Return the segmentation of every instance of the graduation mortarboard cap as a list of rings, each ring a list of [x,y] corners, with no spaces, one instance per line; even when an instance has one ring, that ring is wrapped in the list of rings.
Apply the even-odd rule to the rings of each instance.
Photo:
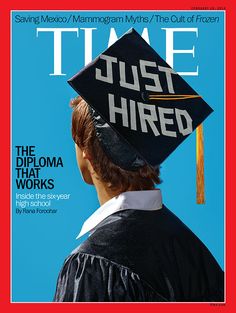
[[[71,78],[68,82],[89,105],[97,135],[105,151],[114,163],[127,170],[132,170],[145,164],[157,167],[174,151],[213,110],[188,84],[185,80],[172,69],[156,52],[135,30],[131,29],[100,55],[92,62]]]

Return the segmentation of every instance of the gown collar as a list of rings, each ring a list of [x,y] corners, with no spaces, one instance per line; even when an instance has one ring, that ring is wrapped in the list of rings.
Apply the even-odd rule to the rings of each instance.
[[[122,193],[119,195],[114,197],[105,203],[94,212],[84,223],[79,234],[76,238],[76,240],[88,232],[95,229],[97,225],[101,222],[107,217],[114,213],[124,210],[130,209],[135,210],[142,210],[151,211],[158,210],[162,208],[162,197],[160,189],[156,189],[152,190],[129,191]]]

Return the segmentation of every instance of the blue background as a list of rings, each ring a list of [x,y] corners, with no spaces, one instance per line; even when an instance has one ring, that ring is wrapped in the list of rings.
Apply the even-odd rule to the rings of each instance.
[[[176,33],[174,44],[174,49],[191,49],[195,44],[195,59],[190,55],[174,55],[174,67],[176,71],[194,71],[199,64],[199,76],[190,77],[184,76],[186,80],[213,108],[214,112],[204,123],[206,205],[196,205],[196,169],[195,132],[162,164],[161,175],[163,182],[160,186],[165,204],[191,228],[208,247],[222,267],[224,266],[224,12],[157,12],[163,16],[188,16],[199,14],[206,16],[220,16],[220,23],[139,23],[135,24],[117,23],[107,25],[100,23],[76,23],[72,24],[42,23],[38,25],[31,23],[15,23],[15,16],[37,16],[42,14],[68,16],[70,12],[12,12],[12,170],[13,174],[12,193],[12,301],[21,302],[51,302],[54,294],[57,276],[66,256],[85,239],[86,235],[79,240],[75,240],[85,219],[100,206],[94,188],[83,183],[77,168],[74,150],[74,144],[71,138],[70,127],[71,111],[68,101],[76,95],[66,81],[84,66],[84,31],[79,29],[79,37],[74,33],[63,33],[62,38],[62,70],[67,76],[49,76],[53,71],[53,33],[41,33],[36,38],[36,27],[94,27],[98,29],[93,32],[93,58],[107,48],[110,28],[114,27],[119,37],[132,26],[141,34],[144,27],[148,27],[150,44],[165,60],[165,32],[162,27],[197,27],[199,32],[198,38],[192,33]],[[55,181],[55,187],[53,191],[42,190],[41,193],[67,193],[71,195],[69,201],[59,201],[52,206],[58,210],[58,214],[39,214],[19,215],[15,213],[15,192],[40,192],[40,190],[17,190],[15,184],[15,145],[35,145],[37,156],[62,156],[64,168],[50,168],[42,170],[42,177],[52,177]],[[123,16],[127,13],[136,16],[151,16],[154,12],[72,12],[85,16]]]

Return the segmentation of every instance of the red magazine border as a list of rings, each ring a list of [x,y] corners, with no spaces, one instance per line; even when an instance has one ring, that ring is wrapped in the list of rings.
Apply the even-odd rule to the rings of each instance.
[[[53,312],[77,312],[78,310],[106,312],[112,311],[117,312],[123,310],[133,310],[137,312],[142,312],[148,310],[148,312],[187,312],[231,312],[234,308],[235,304],[234,285],[234,279],[236,272],[234,265],[235,257],[233,246],[235,231],[234,223],[235,217],[235,211],[233,208],[233,196],[235,165],[235,150],[233,145],[234,137],[234,124],[235,108],[232,102],[232,97],[231,93],[235,78],[233,77],[234,73],[235,63],[234,47],[231,43],[235,26],[233,17],[234,11],[232,5],[233,1],[180,1],[171,1],[155,4],[150,1],[144,3],[131,0],[129,2],[122,0],[118,4],[103,0],[94,4],[91,2],[84,3],[77,0],[54,0],[48,1],[44,0],[38,1],[17,0],[9,1],[6,0],[1,2],[0,12],[1,52],[0,56],[1,82],[1,97],[0,132],[1,136],[0,163],[0,187],[2,203],[0,223],[0,244],[1,250],[0,263],[1,261],[0,305],[2,312],[26,312],[46,310]],[[10,199],[10,182],[11,178],[10,161],[11,150],[10,139],[11,133],[10,116],[10,97],[11,93],[10,88],[10,15],[12,10],[225,10],[226,14],[226,109],[226,153],[225,157],[226,183],[226,263],[226,303],[169,303],[11,303],[10,296],[11,285],[10,278],[10,252],[10,210],[11,206]]]

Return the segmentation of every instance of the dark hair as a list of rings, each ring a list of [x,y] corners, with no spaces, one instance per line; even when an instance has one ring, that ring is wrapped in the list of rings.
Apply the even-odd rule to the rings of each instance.
[[[91,115],[90,116],[88,105],[81,97],[78,97],[73,99],[70,104],[73,110],[72,117],[72,136],[74,141],[79,147],[81,149],[87,152],[91,159],[91,162],[96,173],[101,181],[107,184],[107,186],[113,190],[117,190],[120,192],[135,190],[144,190],[153,189],[155,183],[158,184],[161,182],[159,176],[159,170],[154,170],[149,164],[139,168],[135,171],[131,171],[125,170],[114,164],[105,153],[102,148],[98,138],[97,138]]]

